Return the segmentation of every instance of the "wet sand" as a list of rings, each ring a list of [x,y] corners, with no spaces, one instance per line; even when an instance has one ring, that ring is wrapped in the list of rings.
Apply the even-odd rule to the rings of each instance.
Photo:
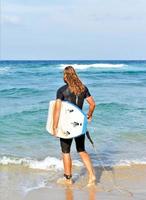
[[[48,200],[48,199],[55,200],[74,200],[79,199],[90,200],[94,200],[98,199],[103,200],[128,200],[132,199],[139,200],[146,200],[146,165],[131,165],[133,166],[110,167],[106,167],[106,171],[102,168],[97,167],[95,169],[97,180],[97,185],[89,188],[86,187],[87,181],[87,176],[84,172],[86,171],[79,172],[79,176],[74,177],[74,184],[69,187],[57,184],[54,179],[53,181],[49,180],[49,172],[36,170],[32,170],[27,168],[22,168],[14,166],[10,168],[9,166],[5,167],[6,166],[0,167],[0,200],[18,199],[31,200],[41,200],[39,199]],[[32,183],[43,180],[47,176],[48,182],[35,188],[31,187],[30,181]],[[28,189],[21,187],[24,183],[28,185]],[[22,188],[26,190],[22,192]]]

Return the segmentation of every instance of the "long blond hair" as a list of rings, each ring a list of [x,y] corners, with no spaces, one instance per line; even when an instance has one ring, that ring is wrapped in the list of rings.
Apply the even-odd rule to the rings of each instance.
[[[64,70],[64,81],[68,84],[70,91],[76,95],[78,95],[83,92],[84,92],[85,88],[85,87],[79,78],[75,70],[72,66],[67,66]]]

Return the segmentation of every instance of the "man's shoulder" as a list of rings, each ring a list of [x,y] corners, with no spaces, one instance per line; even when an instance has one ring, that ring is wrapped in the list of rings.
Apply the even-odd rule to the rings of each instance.
[[[89,90],[87,86],[85,85],[84,84],[85,90],[85,92]]]

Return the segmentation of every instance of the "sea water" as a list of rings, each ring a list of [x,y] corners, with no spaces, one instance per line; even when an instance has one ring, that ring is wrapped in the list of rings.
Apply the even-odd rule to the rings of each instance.
[[[93,162],[94,166],[103,165],[107,166],[122,165],[129,165],[133,163],[146,163],[146,74],[146,61],[65,61],[61,61],[0,61],[0,166],[9,165],[25,166],[32,169],[53,170],[63,170],[61,158],[61,152],[58,138],[52,137],[46,130],[46,122],[47,118],[49,101],[56,98],[56,90],[64,84],[63,79],[63,70],[65,66],[72,65],[76,70],[81,80],[88,88],[96,103],[96,108],[94,113],[92,122],[87,126],[95,145],[96,153],[87,138],[86,140],[86,149],[89,153]],[[83,166],[73,143],[72,152],[73,162],[75,166]],[[88,105],[86,101],[83,109],[86,114],[88,110]]]

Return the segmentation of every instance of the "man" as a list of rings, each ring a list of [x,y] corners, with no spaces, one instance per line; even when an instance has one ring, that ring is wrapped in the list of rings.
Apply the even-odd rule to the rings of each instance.
[[[61,106],[61,101],[63,100],[68,101],[74,104],[80,108],[81,109],[82,109],[84,101],[85,98],[89,105],[89,110],[87,116],[88,120],[91,121],[92,119],[92,115],[95,108],[95,102],[88,89],[80,80],[73,67],[69,66],[64,69],[64,82],[67,84],[58,89],[57,94],[54,113],[53,120],[53,131],[55,136],[57,133],[57,129],[59,118]],[[88,154],[85,150],[85,134],[74,138],[76,145],[77,152],[78,152],[88,172],[89,178],[88,186],[95,184],[96,179],[92,165],[90,158]],[[63,156],[64,172],[64,183],[68,184],[72,184],[72,162],[70,152],[70,150],[73,139],[64,139],[60,138],[60,143]]]

